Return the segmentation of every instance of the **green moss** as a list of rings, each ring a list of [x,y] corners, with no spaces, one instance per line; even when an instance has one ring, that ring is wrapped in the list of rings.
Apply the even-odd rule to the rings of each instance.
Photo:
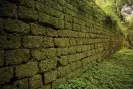
[[[108,60],[101,63],[89,70],[80,78],[77,78],[69,81],[65,84],[64,85],[60,85],[57,89],[131,89],[133,81],[133,75],[132,77],[133,71],[133,51],[131,50],[126,49],[122,49],[122,50],[115,54],[110,58]]]

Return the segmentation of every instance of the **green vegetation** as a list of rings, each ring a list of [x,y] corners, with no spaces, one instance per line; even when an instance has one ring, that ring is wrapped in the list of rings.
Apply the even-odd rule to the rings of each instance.
[[[122,49],[122,50],[113,55],[108,59],[107,59],[101,63],[97,64],[97,66],[96,66],[91,69],[80,78],[78,78],[68,81],[68,83],[63,85],[61,85],[56,89],[132,89],[133,87],[133,51],[128,49]]]
[[[128,24],[125,20],[125,17],[123,16],[121,11],[124,5],[128,4],[128,5],[133,3],[133,1],[131,0],[95,0],[96,4],[98,5],[104,10],[108,17],[109,15],[113,21],[116,22],[117,22],[117,26],[121,28],[120,29],[124,32],[126,32],[127,28],[128,30],[130,26],[129,26],[131,22],[132,21],[128,21]],[[130,20],[133,18],[128,19]]]

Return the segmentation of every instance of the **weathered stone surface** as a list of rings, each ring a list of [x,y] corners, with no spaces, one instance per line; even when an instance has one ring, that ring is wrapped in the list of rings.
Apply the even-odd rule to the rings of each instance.
[[[21,6],[20,5],[18,9],[19,11],[19,17],[22,19],[27,19],[34,20],[38,20],[38,12],[32,9],[26,8]]]
[[[24,33],[25,34],[29,32],[30,30],[30,26],[27,24],[19,20],[6,19],[5,21],[4,19],[4,30],[5,30],[9,32],[13,32]]]
[[[54,42],[56,47],[68,47],[69,45],[69,39],[67,38],[54,38]]]
[[[38,60],[48,59],[52,58],[56,56],[56,49],[54,48],[51,48],[47,49],[36,49],[31,51],[32,58]]]
[[[40,88],[43,84],[42,80],[42,76],[40,75],[36,75],[32,77],[29,79],[29,85],[30,89],[35,89]]]
[[[60,78],[61,78],[67,75],[66,68],[64,65],[63,67],[59,67],[57,70],[57,77]]]
[[[48,85],[44,85],[40,88],[37,89],[51,89],[52,85],[51,87],[51,84],[46,84]]]
[[[0,50],[0,66],[3,66],[4,64],[4,50]]]
[[[47,36],[54,37],[58,37],[58,31],[48,28],[46,29],[47,31]]]
[[[44,73],[44,83],[47,84],[57,79],[57,71],[53,71],[52,69],[52,71]]]
[[[13,68],[11,67],[7,67],[3,68],[0,68],[0,84],[3,84],[8,82],[12,79],[10,78],[13,78]]]
[[[0,13],[1,11],[0,16],[9,17],[17,17],[17,6],[14,4],[8,2],[4,0],[2,1],[0,1]]]
[[[33,23],[30,24],[31,28],[31,33],[37,35],[46,35],[46,28],[43,26]]]
[[[29,85],[28,80],[28,78],[23,79],[19,80],[18,80],[13,83],[14,88],[9,88],[12,89],[28,89]]]
[[[74,53],[73,55],[68,55],[68,62],[70,63],[74,62],[76,57]]]
[[[52,18],[51,16],[50,16],[45,13],[39,12],[39,22],[44,23],[50,23]]]
[[[52,89],[56,89],[59,85],[67,83],[66,82],[66,78],[64,77],[62,78],[60,78],[53,82],[52,85]]]
[[[59,65],[67,65],[68,63],[67,56],[61,56],[58,60]]]
[[[15,70],[16,77],[20,78],[33,76],[34,75],[38,72],[38,68],[37,64],[38,66],[37,62],[28,62],[27,64],[23,64],[18,66],[16,66],[16,72]]]
[[[0,32],[4,31],[3,30],[3,20],[4,19],[0,18]]]
[[[24,36],[23,39],[23,46],[27,48],[38,48],[43,47],[43,37],[41,36],[32,36],[28,35],[30,36]]]
[[[28,8],[33,8],[34,10],[35,6],[35,1],[33,0],[17,0],[17,4],[23,6],[27,7]]]
[[[39,63],[40,71],[41,72],[50,71],[48,70],[55,69],[57,66],[57,58],[54,58],[50,59],[44,60]]]
[[[15,34],[4,34],[0,35],[0,49],[4,49],[11,48],[9,49],[18,48],[21,46],[21,39],[19,35]]]
[[[44,37],[44,48],[53,47],[54,47],[54,42],[53,38],[48,37]]]
[[[6,65],[10,65],[19,64],[23,62],[27,62],[30,58],[30,53],[28,49],[18,49],[14,50],[9,50],[5,51],[5,59]]]

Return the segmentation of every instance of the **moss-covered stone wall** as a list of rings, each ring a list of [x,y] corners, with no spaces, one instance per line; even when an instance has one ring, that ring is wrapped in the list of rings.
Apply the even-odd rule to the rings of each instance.
[[[112,23],[104,23],[106,22],[105,18],[105,14],[95,3],[90,0],[0,0],[0,89],[53,89],[60,84],[64,83],[68,80],[73,78],[78,77],[87,70],[98,62],[102,61],[101,59],[110,55],[115,52],[121,48],[122,38],[119,28],[115,27]]]

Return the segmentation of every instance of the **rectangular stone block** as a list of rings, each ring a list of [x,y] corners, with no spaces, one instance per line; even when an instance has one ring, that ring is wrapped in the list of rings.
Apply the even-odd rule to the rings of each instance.
[[[66,55],[68,54],[68,48],[56,48],[57,52],[57,56]]]
[[[68,54],[75,54],[77,49],[77,47],[75,46],[71,47],[69,47],[68,50]]]
[[[76,62],[74,62],[70,64],[71,66],[71,70],[73,71],[77,69],[77,67]]]
[[[3,66],[4,64],[4,50],[0,50],[0,66]]]
[[[5,61],[6,65],[11,65],[20,64],[20,63],[29,61],[30,57],[30,53],[28,49],[18,49],[14,50],[6,50],[5,53]]]
[[[47,84],[57,79],[57,71],[53,70],[52,70],[49,72],[44,73],[44,83]]]
[[[66,68],[65,66],[61,66],[63,67],[59,67],[57,70],[57,77],[60,78],[61,78],[67,75]]]
[[[4,30],[8,31],[9,32],[14,32],[26,34],[30,32],[30,26],[27,24],[19,20],[6,19],[5,21],[4,19]]]
[[[37,74],[38,70],[39,70],[38,67],[38,63],[36,62],[28,62],[28,63],[17,66],[16,66],[15,70],[16,69],[15,73],[17,78],[18,76],[19,80],[21,78],[33,76],[36,74]]]
[[[58,31],[56,30],[50,29],[52,28],[48,28],[46,29],[47,31],[47,36],[54,37],[58,37]]]
[[[31,33],[35,35],[46,35],[47,32],[45,27],[38,24],[32,23],[30,24],[31,28]]]
[[[58,60],[58,66],[63,65],[67,65],[68,63],[67,56],[61,56]]]
[[[50,59],[44,60],[40,62],[39,61],[40,72],[43,73],[52,69],[55,69],[57,66],[57,58],[54,58]]]
[[[29,36],[24,36],[23,39],[23,46],[27,48],[39,48],[43,47],[43,37],[41,36],[33,36],[27,35]]]
[[[62,78],[60,78],[56,80],[52,83],[52,89],[56,89],[59,85],[67,83],[66,82],[66,78],[64,77]]]
[[[21,6],[28,7],[26,8],[31,8],[35,9],[35,1],[33,0],[17,0],[17,4]]]
[[[39,22],[44,23],[51,23],[51,21],[52,17],[45,13],[39,12]]]
[[[43,84],[42,80],[42,76],[40,75],[36,75],[32,77],[29,79],[29,85],[30,89],[35,89],[40,88]]]
[[[45,5],[47,3],[45,2],[46,0],[44,0],[44,3],[41,3],[36,1],[36,8],[39,12],[42,12],[42,13],[47,13],[47,14],[50,14],[52,8],[46,5]],[[44,9],[44,8],[46,8]],[[45,3],[45,4],[44,3]]]
[[[38,12],[33,9],[30,9],[25,7],[19,6],[18,10],[19,12],[19,16],[21,19],[34,20],[38,20]],[[31,15],[31,13],[32,13],[32,14]]]
[[[44,37],[44,44],[43,44],[45,49],[46,48],[54,47],[54,42],[53,38],[49,37]]]
[[[14,4],[8,2],[4,0],[5,1],[0,1],[0,13],[1,11],[0,16],[9,17],[17,17],[17,6]]]
[[[70,23],[66,21],[65,22],[65,26],[64,24],[65,28],[64,29],[68,30],[72,30],[72,23]]]
[[[40,60],[48,59],[52,58],[56,56],[56,49],[54,48],[50,48],[48,49],[39,49],[31,50],[31,54],[33,59]]]
[[[56,47],[68,47],[69,45],[69,39],[67,38],[54,38],[54,42]]]
[[[15,34],[1,34],[0,37],[0,49],[10,49],[8,48],[12,49],[15,48],[19,48],[21,45],[21,39],[19,35]]]
[[[37,89],[52,89],[52,85],[50,84],[46,84],[48,85],[44,85],[41,87]]]
[[[29,85],[29,83],[28,78],[23,78],[25,79],[18,80],[13,83],[13,85],[14,89],[18,88],[21,89],[28,89]],[[8,88],[11,89],[13,88]]]
[[[75,46],[76,44],[76,39],[74,38],[70,38],[70,46]]]
[[[13,78],[13,76],[14,72],[12,67],[7,67],[3,68],[0,68],[0,84],[2,84],[10,82],[11,78]]]
[[[68,55],[68,62],[71,63],[77,60],[74,58],[76,58],[75,54],[71,55]]]

